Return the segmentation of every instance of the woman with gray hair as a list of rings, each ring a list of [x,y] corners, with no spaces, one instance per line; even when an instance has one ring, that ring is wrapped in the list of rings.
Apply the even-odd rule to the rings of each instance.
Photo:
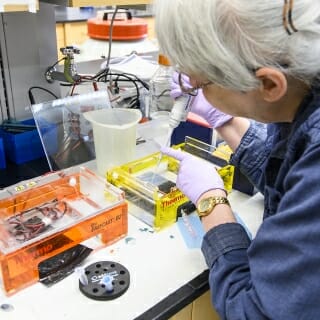
[[[196,94],[199,88],[212,107],[202,110],[202,114],[219,133],[234,151],[231,162],[244,173],[264,196],[265,202],[264,219],[255,237],[251,242],[242,226],[237,223],[229,204],[222,180],[211,165],[186,153],[163,147],[162,152],[180,160],[180,168],[176,184],[196,205],[206,232],[202,245],[202,250],[210,271],[209,281],[214,305],[222,319],[318,319],[320,314],[320,253],[320,181],[320,0],[157,0],[156,5],[156,30],[161,52],[165,54],[179,71],[178,80],[180,94]]]

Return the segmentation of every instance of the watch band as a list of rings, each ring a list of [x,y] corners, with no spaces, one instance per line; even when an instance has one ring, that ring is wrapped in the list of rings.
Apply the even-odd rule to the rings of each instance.
[[[212,212],[216,205],[221,204],[228,204],[226,205],[230,206],[230,204],[227,198],[222,196],[209,196],[209,197],[201,199],[197,205],[197,210],[199,217],[203,217],[208,215]]]

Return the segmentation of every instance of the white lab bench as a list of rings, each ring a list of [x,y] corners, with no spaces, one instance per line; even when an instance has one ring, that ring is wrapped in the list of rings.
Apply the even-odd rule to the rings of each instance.
[[[0,291],[0,320],[7,320],[28,319],[33,320],[96,320],[101,319],[124,320],[161,320],[169,318],[208,290],[208,273],[204,258],[200,249],[189,249],[185,243],[177,224],[172,225],[160,231],[156,232],[150,227],[129,213],[134,208],[129,204],[128,234],[122,239],[114,244],[92,252],[84,262],[85,266],[101,261],[112,261],[122,264],[130,272],[130,285],[127,291],[121,296],[113,300],[103,301],[97,301],[90,299],[81,293],[79,289],[79,275],[73,273],[61,281],[49,287],[37,283],[18,292],[10,297],[6,297],[4,293]],[[254,236],[262,220],[263,198],[261,194],[256,194],[252,197],[238,191],[232,191],[228,196],[233,209],[240,217]],[[159,123],[155,131],[154,122],[152,126],[144,124],[138,126],[138,135],[150,137],[146,143],[137,145],[136,152],[137,159],[159,150],[159,143],[165,131]],[[96,160],[83,164],[96,173]],[[96,247],[97,239],[92,239],[83,243],[88,246]],[[9,307],[7,311],[1,307],[7,303]]]
[[[89,299],[80,292],[78,284],[78,276],[74,273],[49,288],[39,283],[31,286],[7,298],[0,292],[0,304],[10,304],[9,311],[0,310],[0,319],[6,320],[21,319],[40,320],[44,319],[49,320],[89,320],[106,319],[119,320],[144,319],[148,320],[155,319],[167,319],[173,314],[170,306],[177,311],[177,303],[184,307],[183,298],[179,294],[179,289],[183,288],[192,280],[202,275],[207,268],[200,249],[188,249],[176,224],[156,233],[149,227],[129,214],[129,229],[126,237],[112,245],[99,250],[91,254],[86,261],[86,265],[103,260],[118,262],[126,267],[130,274],[130,285],[128,290],[121,296],[114,300],[104,301],[97,301]],[[259,194],[250,197],[237,191],[231,191],[229,198],[232,206],[246,224],[254,236],[261,222],[263,203],[263,197]],[[170,300],[163,311],[159,302],[169,296]],[[161,315],[152,313],[152,308],[160,310]]]

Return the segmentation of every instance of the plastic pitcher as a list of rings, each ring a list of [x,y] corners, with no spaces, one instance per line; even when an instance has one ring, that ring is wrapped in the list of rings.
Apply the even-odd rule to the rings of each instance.
[[[142,115],[139,110],[123,108],[114,108],[110,109],[104,109],[87,112],[83,114],[86,119],[91,122],[93,128],[93,132],[97,167],[98,171],[101,175],[105,175],[108,169],[131,161],[135,159],[136,145],[136,136],[137,124],[141,119]]]

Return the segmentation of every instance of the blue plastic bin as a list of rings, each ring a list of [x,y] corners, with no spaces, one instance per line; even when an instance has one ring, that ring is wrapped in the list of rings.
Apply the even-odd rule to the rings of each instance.
[[[36,127],[34,130],[26,131],[22,133],[11,133],[4,130],[0,129],[0,135],[3,139],[6,155],[8,159],[17,164],[21,164],[32,160],[40,158],[45,156],[44,150]],[[57,144],[57,131],[55,125],[48,125],[48,130],[52,131],[52,142]],[[21,121],[22,124],[35,125],[34,119],[29,119],[27,120]]]
[[[2,169],[6,168],[5,150],[4,147],[3,140],[4,139],[0,138],[0,169]]]

